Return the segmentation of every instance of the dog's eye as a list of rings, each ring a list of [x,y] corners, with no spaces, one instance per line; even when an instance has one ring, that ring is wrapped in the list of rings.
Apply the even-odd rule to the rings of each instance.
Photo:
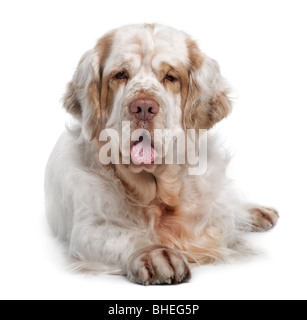
[[[171,75],[169,74],[167,74],[165,78],[167,80],[171,82],[175,82],[177,79]]]
[[[128,76],[126,72],[124,71],[122,72],[120,72],[116,74],[115,78],[120,80],[127,79],[128,79]]]

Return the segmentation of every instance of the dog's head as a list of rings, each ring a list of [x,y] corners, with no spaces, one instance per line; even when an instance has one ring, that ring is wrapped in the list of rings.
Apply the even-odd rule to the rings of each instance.
[[[81,122],[83,135],[89,140],[98,139],[101,131],[106,128],[112,128],[122,133],[122,121],[130,121],[129,130],[142,129],[147,129],[154,141],[154,129],[209,129],[229,114],[231,107],[231,103],[227,96],[227,87],[220,73],[218,64],[200,51],[196,43],[185,33],[171,28],[158,25],[136,25],[121,28],[113,31],[99,40],[95,48],[87,52],[82,58],[75,74],[67,89],[64,100],[64,107]],[[130,166],[136,170],[144,169],[152,169],[152,164],[142,165],[136,169],[135,165]]]

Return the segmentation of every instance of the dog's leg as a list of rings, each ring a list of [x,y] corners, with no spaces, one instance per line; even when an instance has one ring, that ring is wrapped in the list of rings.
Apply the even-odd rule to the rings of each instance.
[[[250,215],[251,220],[250,223],[250,230],[248,231],[257,232],[261,232],[269,230],[275,227],[277,224],[279,217],[278,211],[276,209],[272,208],[265,207],[259,206],[249,206],[248,211]]]
[[[132,256],[129,263],[128,278],[132,281],[145,285],[166,284],[175,284],[180,283],[191,278],[191,272],[186,258],[179,252],[160,245],[154,245],[141,250]]]
[[[127,275],[129,280],[143,285],[158,284],[172,284],[179,283],[190,278],[191,273],[186,258],[180,253],[176,251],[160,245],[155,245],[151,240],[147,232],[137,231],[111,224],[97,223],[84,223],[84,219],[80,224],[76,223],[72,233],[70,245],[70,256],[75,260],[79,261],[86,266],[88,262],[89,270],[92,262],[95,264],[100,263],[103,265],[117,267],[121,268],[123,274]]]

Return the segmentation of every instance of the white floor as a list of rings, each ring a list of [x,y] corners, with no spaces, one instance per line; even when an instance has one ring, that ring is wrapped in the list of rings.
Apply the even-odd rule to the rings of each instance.
[[[287,217],[287,208],[282,208],[283,216],[277,228],[273,231],[268,233],[249,236],[249,240],[259,249],[263,249],[264,253],[247,261],[241,261],[231,265],[208,266],[194,268],[192,281],[178,286],[144,287],[130,283],[123,277],[102,275],[98,276],[78,275],[72,274],[66,270],[65,260],[58,245],[50,236],[42,218],[38,219],[37,215],[33,214],[32,218],[19,216],[15,221],[15,225],[1,224],[1,248],[0,299],[136,299],[280,299],[307,299],[307,293],[306,289],[307,283],[306,272],[307,268],[306,243],[302,237],[305,226]]]

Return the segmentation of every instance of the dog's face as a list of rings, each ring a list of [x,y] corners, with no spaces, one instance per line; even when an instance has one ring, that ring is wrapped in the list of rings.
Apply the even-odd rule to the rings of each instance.
[[[227,95],[227,88],[220,74],[219,67],[215,61],[202,54],[197,45],[187,34],[168,27],[156,25],[136,25],[121,28],[110,33],[100,40],[95,48],[86,53],[81,60],[73,79],[69,85],[65,98],[64,105],[68,111],[81,121],[84,136],[89,140],[98,139],[100,131],[106,128],[116,129],[122,137],[122,130],[132,132],[137,129],[146,129],[149,133],[153,143],[155,138],[154,129],[209,129],[229,113],[231,105]],[[156,167],[151,163],[134,165],[132,161],[131,169],[136,172],[144,170],[152,171]],[[123,121],[129,122],[129,128],[122,126]],[[133,157],[133,146],[131,152]]]

